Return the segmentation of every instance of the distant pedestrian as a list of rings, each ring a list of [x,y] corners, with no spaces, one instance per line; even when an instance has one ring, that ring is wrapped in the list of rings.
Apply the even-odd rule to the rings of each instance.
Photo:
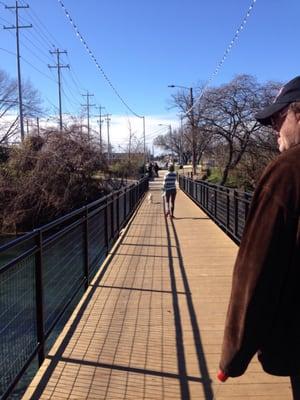
[[[158,170],[159,172],[159,167],[156,161],[154,165],[155,176],[158,177],[159,177]]]
[[[227,376],[236,377],[244,374],[253,356],[257,353],[263,368],[269,374],[280,376],[290,376],[294,400],[300,400],[300,219],[299,215],[300,203],[300,77],[296,77],[281,89],[273,103],[257,114],[256,119],[263,125],[270,126],[276,131],[280,155],[266,167],[255,191],[234,268],[232,287],[226,322],[220,365],[219,378],[224,381]]]
[[[174,166],[175,165],[171,164],[168,167],[168,172],[165,174],[163,182],[163,188],[165,192],[166,216],[170,215],[170,219],[174,217],[175,200],[176,196],[176,174],[174,171]]]
[[[153,176],[153,164],[150,162],[148,166],[148,170],[147,168],[149,177],[150,178],[154,177]]]

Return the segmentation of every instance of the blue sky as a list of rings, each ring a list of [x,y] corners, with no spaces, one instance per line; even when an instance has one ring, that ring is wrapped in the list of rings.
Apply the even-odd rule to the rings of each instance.
[[[168,84],[176,84],[189,87],[198,85],[206,81],[212,74],[241,23],[252,1],[248,0],[184,0],[88,0],[62,0],[92,52],[117,91],[135,113],[146,116],[146,131],[149,145],[156,133],[166,131],[167,127],[159,127],[158,123],[177,125],[176,110],[170,108],[170,96],[174,89],[167,88]],[[57,103],[56,73],[48,68],[48,64],[54,65],[55,61],[49,53],[52,43],[57,48],[68,51],[68,56],[62,56],[62,63],[70,64],[71,70],[63,70],[63,111],[77,114],[85,100],[81,95],[87,91],[94,94],[92,102],[106,107],[105,111],[112,114],[112,141],[121,145],[126,139],[126,128],[129,118],[138,136],[142,130],[142,122],[130,113],[115,94],[93,62],[75,33],[58,0],[22,0],[19,4],[28,4],[30,8],[20,10],[21,24],[33,23],[33,28],[21,30],[22,79],[31,79],[34,86],[39,90],[50,113],[54,113],[54,107]],[[212,84],[216,85],[230,81],[236,74],[247,73],[255,76],[262,82],[269,80],[287,81],[300,73],[298,41],[300,34],[299,14],[300,10],[299,0],[257,0],[245,27]],[[0,29],[1,68],[16,77],[16,57],[9,52],[15,53],[15,41],[14,32]],[[14,24],[14,13],[4,8],[4,4],[15,6],[14,0],[0,1],[0,25]]]

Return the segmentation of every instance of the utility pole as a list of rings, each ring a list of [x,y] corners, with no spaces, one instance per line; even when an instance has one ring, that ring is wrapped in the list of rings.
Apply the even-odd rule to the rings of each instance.
[[[20,60],[19,35],[19,29],[24,28],[32,28],[32,24],[28,25],[19,25],[19,14],[18,10],[20,9],[29,8],[29,6],[28,5],[24,6],[20,6],[19,7],[18,2],[17,0],[15,6],[5,6],[6,9],[15,9],[15,25],[8,27],[4,26],[4,29],[15,29],[16,31],[16,36],[17,58],[17,62],[18,84],[19,106],[20,129],[21,135],[21,140],[23,143],[24,139],[24,127],[23,112],[22,95],[21,72],[20,64]]]
[[[39,121],[39,117],[36,118],[37,126],[37,132],[39,136],[40,134],[40,128]]]
[[[110,152],[111,148],[110,141],[110,133],[109,128],[110,128],[109,124],[111,120],[111,118],[108,118],[112,115],[107,113],[105,118],[107,123],[107,149],[108,147],[107,154],[107,158],[108,164],[110,164],[111,156]]]
[[[180,163],[182,166],[183,162],[183,115],[180,115]]]
[[[102,115],[101,111],[106,108],[101,106],[98,107],[99,111],[99,122],[98,120],[99,126],[99,130],[100,146],[100,151],[101,155],[103,151],[102,134],[102,124],[103,120],[102,119]]]
[[[60,54],[67,54],[67,52],[65,51],[61,51],[58,49],[54,50],[56,51],[49,51],[51,55],[52,54],[56,54],[57,58],[57,64],[54,66],[52,66],[48,65],[49,68],[57,68],[58,78],[58,85],[59,105],[59,121],[60,131],[62,131],[62,125],[63,127],[62,120],[62,113],[61,94],[61,71],[60,73],[61,68],[69,68],[69,65],[64,65],[60,64]]]
[[[90,139],[90,107],[92,107],[96,105],[94,104],[90,104],[89,98],[93,96],[94,96],[94,94],[90,94],[87,90],[87,94],[82,94],[83,97],[87,97],[87,103],[85,105],[81,105],[87,108],[87,123],[88,135],[88,139]]]

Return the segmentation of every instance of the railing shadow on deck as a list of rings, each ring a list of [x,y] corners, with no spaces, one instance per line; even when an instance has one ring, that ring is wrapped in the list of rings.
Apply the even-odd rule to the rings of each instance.
[[[46,355],[45,360],[51,360],[50,364],[44,372],[39,382],[30,398],[32,400],[39,400],[43,393],[55,369],[59,362],[64,361],[68,361],[76,364],[80,363],[83,365],[92,365],[105,366],[105,364],[97,363],[90,363],[87,361],[81,360],[69,359],[62,356],[73,335],[79,323],[93,296],[105,274],[110,265],[111,261],[124,241],[125,235],[123,235],[109,254],[109,257],[106,261],[102,266],[98,276],[95,280],[93,284],[89,284],[90,289],[80,307],[77,312],[75,317],[66,334],[58,348],[54,356]],[[128,230],[134,220],[132,218],[124,230]],[[110,366],[111,368],[114,366]]]
[[[98,287],[107,287],[100,283],[104,276],[114,256],[118,255],[119,248],[123,243],[126,238],[126,234],[122,236],[116,246],[110,254],[110,260],[103,267],[99,275],[93,283],[88,294],[77,312],[76,316],[62,341],[54,355],[49,355],[45,357],[50,363],[34,391],[30,400],[37,400],[41,397],[59,362],[65,362],[85,366],[90,366],[132,373],[144,374],[157,377],[177,379],[180,382],[181,398],[185,400],[190,400],[190,395],[188,382],[197,382],[203,384],[205,396],[205,400],[212,400],[211,382],[208,373],[201,343],[199,328],[197,322],[188,282],[184,269],[184,265],[180,249],[178,237],[173,222],[172,227],[176,243],[176,246],[171,244],[171,236],[167,221],[165,219],[165,224],[167,233],[168,253],[171,283],[171,291],[158,291],[154,289],[143,289],[131,287],[125,287],[111,286],[115,289],[141,290],[146,291],[168,293],[172,294],[176,332],[176,343],[178,366],[178,374],[171,372],[154,370],[101,362],[65,357],[63,355],[78,325],[94,294]],[[178,301],[178,295],[186,295],[193,330],[199,365],[202,377],[188,375],[184,352],[183,332]],[[173,260],[178,258],[171,251],[176,251],[178,257],[185,290],[182,292],[177,290],[174,269]],[[132,220],[126,230],[129,228],[133,222]]]
[[[178,260],[186,298],[193,334],[199,370],[201,374],[201,381],[203,385],[205,400],[213,400],[214,396],[213,391],[205,357],[200,333],[200,329],[197,322],[197,318],[193,302],[188,280],[186,273],[178,236],[176,230],[173,220],[171,218],[172,235],[173,233],[176,245],[176,259]],[[171,242],[171,232],[167,221],[167,217],[165,217],[167,235],[168,245],[168,251],[171,283],[173,299],[174,315],[176,327],[176,340],[177,348],[178,368],[180,372],[180,383],[182,399],[186,400],[190,399],[190,394],[188,385],[188,381],[184,351],[184,347],[182,327],[178,298],[178,293],[176,287],[176,280],[175,276]]]

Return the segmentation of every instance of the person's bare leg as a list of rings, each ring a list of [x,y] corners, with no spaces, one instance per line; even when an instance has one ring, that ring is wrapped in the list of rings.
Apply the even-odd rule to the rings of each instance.
[[[167,217],[170,213],[170,192],[166,191],[165,197],[166,201],[166,215]]]
[[[174,216],[175,202],[176,195],[176,191],[174,191],[171,195],[171,211],[170,215],[173,219]]]

